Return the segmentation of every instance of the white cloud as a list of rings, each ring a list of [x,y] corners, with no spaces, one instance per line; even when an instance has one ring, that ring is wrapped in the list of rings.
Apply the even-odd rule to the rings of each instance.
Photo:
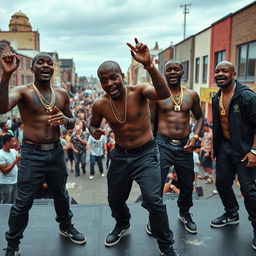
[[[249,0],[232,0],[226,1],[216,0],[212,1],[196,0],[187,1],[177,0],[78,0],[71,1],[65,0],[46,0],[42,1],[28,0],[1,0],[0,11],[0,28],[3,30],[8,30],[8,25],[12,15],[19,10],[23,12],[28,16],[33,29],[40,32],[40,42],[42,51],[57,51],[61,58],[73,58],[75,62],[77,71],[80,76],[85,75],[96,75],[96,71],[99,64],[104,61],[110,59],[119,62],[125,73],[131,61],[129,49],[126,45],[126,42],[133,42],[133,38],[137,37],[151,48],[152,48],[157,40],[159,47],[163,49],[169,46],[171,42],[176,43],[182,40],[183,36],[183,11],[180,7],[180,4],[191,3],[187,17],[187,36],[197,33],[209,26],[214,22],[228,14],[237,10],[252,2]]]

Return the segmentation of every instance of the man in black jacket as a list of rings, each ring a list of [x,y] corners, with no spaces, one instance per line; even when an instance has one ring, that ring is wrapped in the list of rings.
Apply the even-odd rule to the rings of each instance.
[[[241,188],[241,192],[244,198],[245,206],[254,230],[254,238],[251,246],[256,250],[256,158],[256,94],[245,85],[242,85],[239,81],[235,80],[236,73],[233,64],[227,61],[223,61],[218,64],[215,70],[215,79],[217,86],[221,88],[212,100],[213,114],[213,151],[216,158],[216,186],[225,209],[225,213],[219,217],[211,221],[210,225],[216,228],[239,223],[239,216],[238,214],[239,206],[232,188],[234,178],[237,173]]]

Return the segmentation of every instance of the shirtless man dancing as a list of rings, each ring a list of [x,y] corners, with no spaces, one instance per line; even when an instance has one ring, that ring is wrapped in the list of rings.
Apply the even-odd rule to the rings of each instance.
[[[173,248],[173,234],[169,228],[167,212],[161,196],[161,178],[159,162],[159,152],[156,142],[153,138],[150,122],[149,100],[153,100],[164,99],[170,95],[169,90],[163,78],[151,62],[149,51],[147,46],[139,42],[135,39],[136,46],[128,45],[131,49],[131,53],[134,59],[143,64],[145,69],[149,72],[154,86],[141,85],[131,86],[124,86],[123,82],[124,76],[118,63],[111,61],[107,61],[101,64],[98,69],[98,75],[103,89],[106,93],[93,104],[90,126],[90,132],[95,139],[99,139],[101,134],[105,134],[104,130],[100,128],[101,123],[104,117],[108,122],[115,135],[116,144],[115,149],[110,152],[111,162],[107,176],[108,184],[108,199],[112,214],[116,221],[116,224],[113,230],[107,237],[104,244],[109,247],[113,246],[119,242],[122,236],[130,230],[130,221],[131,216],[126,203],[134,180],[139,184],[142,194],[143,199],[142,206],[149,211],[149,217],[152,227],[152,234],[157,240],[162,255],[175,256],[177,255]]]
[[[67,171],[64,159],[64,153],[59,139],[60,135],[59,125],[63,125],[68,129],[73,129],[75,120],[69,107],[69,98],[65,90],[61,88],[52,88],[50,81],[54,71],[52,58],[45,53],[41,53],[34,57],[31,69],[34,75],[34,84],[14,87],[9,94],[9,81],[13,72],[18,68],[20,62],[17,56],[12,53],[5,53],[2,58],[3,73],[0,84],[0,113],[3,114],[9,111],[17,105],[24,125],[24,138],[22,143],[21,158],[18,177],[18,192],[16,200],[10,211],[9,222],[9,229],[6,233],[6,237],[8,244],[5,256],[16,256],[20,255],[19,243],[23,236],[23,233],[28,223],[29,211],[32,206],[34,197],[39,186],[45,178],[50,189],[54,199],[54,204],[57,216],[55,221],[59,222],[60,234],[71,239],[75,243],[83,245],[86,241],[85,237],[73,227],[71,220],[73,215],[70,209],[69,200],[69,196],[65,186],[67,178]]]

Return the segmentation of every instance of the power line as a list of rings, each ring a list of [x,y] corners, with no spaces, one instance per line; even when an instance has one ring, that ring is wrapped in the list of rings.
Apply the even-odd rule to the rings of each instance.
[[[183,5],[183,4],[179,6],[185,10],[183,10],[184,18],[184,22],[183,27],[184,25],[183,35],[183,39],[187,38],[186,37],[186,16],[189,12],[189,8],[188,7],[192,5],[190,4],[185,4]]]

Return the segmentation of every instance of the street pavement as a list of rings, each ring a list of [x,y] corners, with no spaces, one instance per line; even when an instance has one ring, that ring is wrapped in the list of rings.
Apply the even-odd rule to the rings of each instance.
[[[80,177],[75,177],[75,173],[70,171],[69,165],[68,168],[69,169],[68,174],[69,174],[67,184],[67,188],[71,197],[79,204],[108,204],[107,197],[107,179],[106,177],[107,173],[105,170],[105,177],[101,177],[96,164],[95,172],[95,177],[93,180],[89,180],[90,173],[89,168],[90,170],[90,165],[88,162],[86,165],[86,174],[81,173]],[[219,199],[219,195],[213,192],[216,189],[214,184],[205,184],[203,180],[198,180],[197,186],[202,186],[203,190],[203,196],[197,198],[200,200],[205,199],[209,200],[214,199]],[[136,182],[133,182],[133,184],[130,195],[127,201],[129,203],[134,203],[140,194],[140,189]],[[234,183],[233,187],[237,197],[241,197],[240,189],[236,183]],[[103,164],[104,168],[106,166],[104,160]]]

